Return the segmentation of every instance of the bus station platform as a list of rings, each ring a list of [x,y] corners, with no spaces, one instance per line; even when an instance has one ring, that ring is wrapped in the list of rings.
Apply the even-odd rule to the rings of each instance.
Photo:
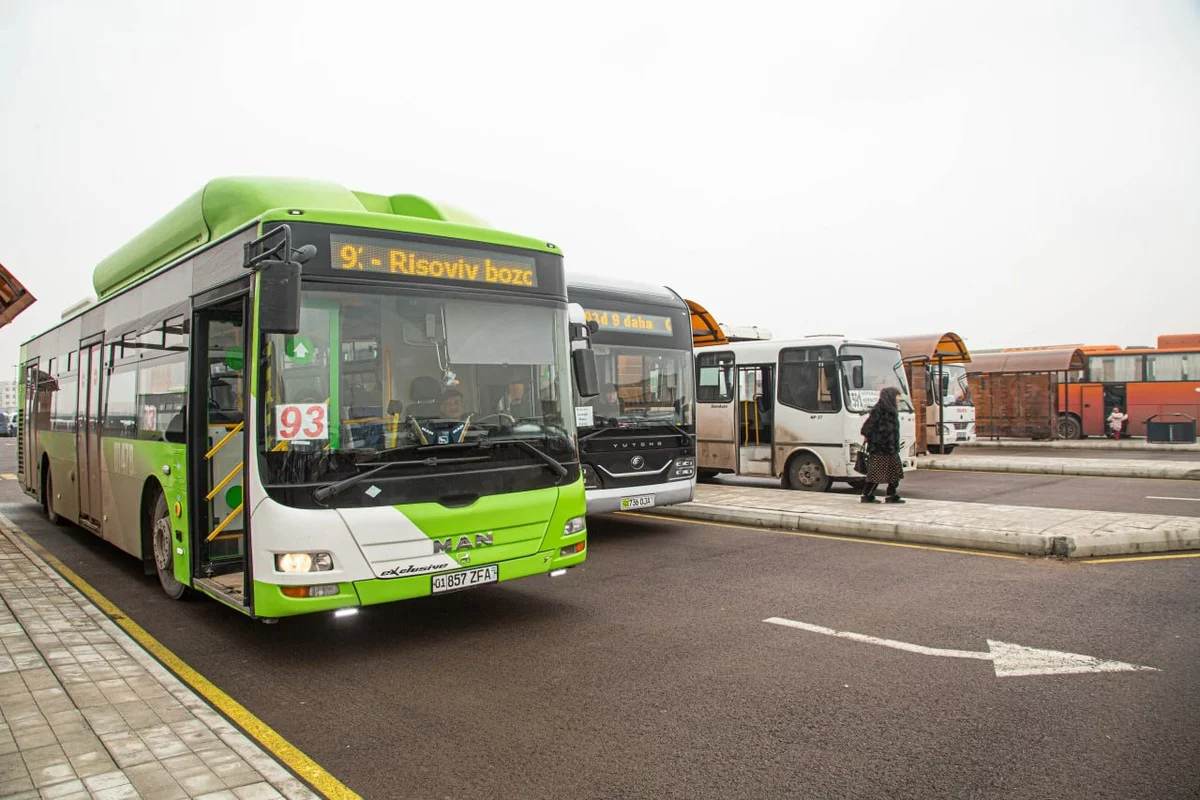
[[[808,492],[723,485],[699,484],[695,502],[653,509],[648,514],[763,528],[834,535],[1033,556],[1078,558],[1200,550],[1200,518],[910,499],[903,504],[862,504],[858,495]]]
[[[917,469],[1100,477],[1165,479],[1174,480],[1200,480],[1200,453],[1195,460],[1174,460],[1147,458],[1121,458],[1053,457],[1051,450],[1046,457],[975,451],[969,454],[937,455],[923,456],[917,459]]]
[[[305,799],[318,797],[275,759],[217,713],[202,698],[170,672],[25,543],[9,521],[0,519],[0,798],[99,798],[106,800],[143,797],[164,800],[194,797],[225,800]]]

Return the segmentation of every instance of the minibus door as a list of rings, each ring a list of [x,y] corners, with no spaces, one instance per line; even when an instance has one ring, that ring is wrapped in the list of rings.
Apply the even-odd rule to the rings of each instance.
[[[738,452],[738,474],[770,477],[775,474],[773,461],[774,399],[773,365],[738,366],[738,416],[737,420]]]

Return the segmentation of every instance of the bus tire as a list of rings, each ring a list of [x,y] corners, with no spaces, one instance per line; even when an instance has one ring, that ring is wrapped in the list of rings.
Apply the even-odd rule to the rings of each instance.
[[[956,445],[946,445],[941,449],[943,455],[948,455],[952,454],[953,450],[954,450]]]
[[[830,488],[832,481],[827,474],[820,460],[812,454],[803,453],[795,456],[789,461],[787,469],[788,488],[804,491],[823,492]]]
[[[1058,417],[1057,430],[1058,438],[1063,439],[1073,440],[1082,438],[1082,426],[1079,418],[1072,414],[1063,414]]]
[[[172,526],[167,501],[161,489],[152,489],[146,517],[147,530],[153,555],[155,569],[164,592],[172,599],[179,600],[186,599],[190,594],[190,588],[175,578],[173,572],[173,559]]]
[[[719,473],[715,470],[707,469],[699,469],[697,472],[697,481],[703,483],[708,483],[713,481]]]
[[[43,457],[42,470],[42,504],[48,520],[51,525],[60,526],[66,523],[64,518],[55,511],[53,499],[53,485],[51,472],[48,457]]]
[[[942,447],[939,445],[935,445],[931,444],[927,446],[928,453],[934,455],[938,455],[942,454]]]

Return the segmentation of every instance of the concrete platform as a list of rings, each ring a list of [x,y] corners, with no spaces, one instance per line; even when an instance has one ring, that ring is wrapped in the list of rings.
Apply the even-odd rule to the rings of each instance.
[[[972,443],[964,443],[956,446],[963,448],[1043,448],[1049,450],[1063,449],[1074,450],[1134,450],[1176,452],[1191,452],[1200,453],[1200,444],[1181,444],[1151,443],[1142,438],[1115,440],[1095,438],[1076,440],[1052,440],[1042,441],[1022,439],[982,439]]]
[[[767,528],[859,537],[1026,555],[1071,558],[1200,550],[1200,518],[938,501],[909,500],[904,504],[862,504],[856,495],[819,493],[699,484],[696,502],[654,509],[645,513]]]
[[[153,798],[164,800],[193,797],[250,800],[281,798],[306,800],[317,797],[275,759],[217,713],[207,703],[160,664],[86,598],[51,569],[10,530],[0,524],[0,732],[0,798]]]
[[[1174,461],[1147,459],[1105,459],[1036,457],[995,455],[989,456],[976,453],[971,455],[933,455],[920,457],[917,462],[918,469],[1057,475],[1185,480],[1200,480],[1200,461]]]

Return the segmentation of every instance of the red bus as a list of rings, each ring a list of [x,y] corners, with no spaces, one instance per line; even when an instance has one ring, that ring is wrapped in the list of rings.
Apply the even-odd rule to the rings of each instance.
[[[1058,400],[1060,412],[1059,435],[1063,438],[1109,435],[1107,419],[1113,408],[1119,408],[1129,416],[1122,436],[1145,436],[1147,420],[1157,415],[1184,414],[1194,419],[1200,419],[1200,334],[1160,335],[1156,348],[1082,347],[1087,355],[1087,369],[1071,374],[1069,382],[1058,386]],[[1179,420],[1178,417],[1162,416],[1159,421]]]

